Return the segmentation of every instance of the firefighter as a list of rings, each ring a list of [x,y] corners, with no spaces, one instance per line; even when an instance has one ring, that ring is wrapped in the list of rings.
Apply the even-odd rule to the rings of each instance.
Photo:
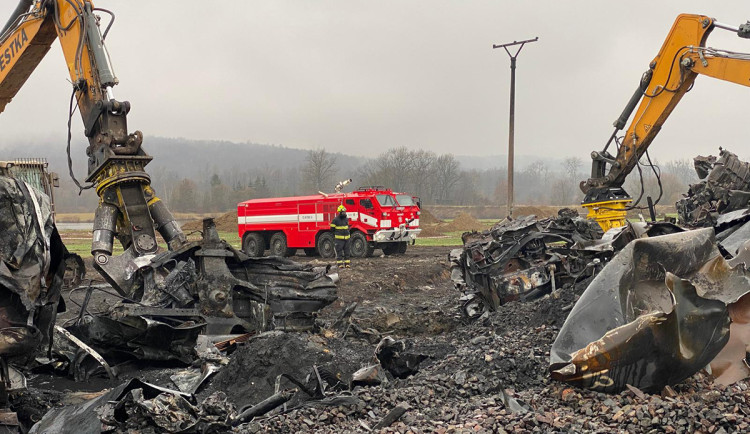
[[[349,225],[345,205],[340,205],[337,210],[338,214],[332,221],[330,225],[334,235],[335,241],[335,249],[338,267],[350,268],[349,249],[349,237],[350,239]]]

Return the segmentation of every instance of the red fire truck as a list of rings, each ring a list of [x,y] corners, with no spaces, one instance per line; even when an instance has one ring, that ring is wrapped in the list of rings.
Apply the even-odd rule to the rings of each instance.
[[[342,204],[346,207],[351,235],[349,246],[351,257],[369,257],[375,249],[382,249],[385,255],[405,252],[409,242],[413,242],[419,233],[419,207],[412,196],[404,193],[396,193],[381,186],[371,187],[361,187],[354,192],[292,197],[255,199],[238,203],[238,230],[244,252],[255,257],[263,256],[267,248],[272,256],[292,256],[301,248],[309,256],[319,255],[325,258],[331,258],[335,256],[333,235],[330,230],[330,222],[335,217],[337,207]]]

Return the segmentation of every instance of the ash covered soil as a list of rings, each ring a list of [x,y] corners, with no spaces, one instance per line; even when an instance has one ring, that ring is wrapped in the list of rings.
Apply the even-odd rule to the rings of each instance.
[[[283,372],[305,382],[314,364],[329,380],[328,400],[311,402],[296,398],[289,402],[284,413],[276,411],[235,428],[235,432],[416,432],[702,432],[706,433],[747,432],[750,428],[750,393],[746,380],[729,387],[711,385],[704,372],[655,396],[635,390],[609,395],[574,388],[551,380],[547,372],[550,348],[569,311],[586,285],[563,290],[531,303],[511,303],[471,324],[460,318],[458,295],[448,278],[448,247],[412,247],[403,255],[354,260],[352,269],[340,271],[339,301],[324,310],[320,317],[323,328],[317,333],[266,333],[250,340],[229,356],[230,362],[200,389],[197,402],[219,390],[238,408],[257,403],[273,394],[276,377]],[[347,389],[352,372],[373,362],[375,346],[384,335],[406,341],[406,353],[426,355],[417,373],[401,380],[389,375],[382,385]],[[70,395],[34,386],[25,398],[50,406],[62,405]],[[169,376],[176,368],[148,368],[128,374],[173,389]],[[398,405],[408,408],[400,419],[384,429],[375,428],[379,421]],[[333,326],[343,310],[355,302],[359,304],[347,322]],[[297,256],[295,260],[323,263],[320,259]],[[293,387],[285,381],[281,388]],[[47,384],[36,379],[35,385]]]
[[[360,326],[374,328],[378,331],[396,336],[434,335],[454,329],[459,323],[460,316],[457,307],[456,293],[450,280],[448,254],[450,247],[433,247],[411,246],[404,255],[382,256],[352,260],[353,267],[339,271],[340,282],[338,289],[339,300],[328,307],[320,315],[325,320],[335,319],[341,313],[341,309],[354,302],[358,303],[354,316]],[[293,259],[318,264],[327,263],[317,258],[297,257]]]

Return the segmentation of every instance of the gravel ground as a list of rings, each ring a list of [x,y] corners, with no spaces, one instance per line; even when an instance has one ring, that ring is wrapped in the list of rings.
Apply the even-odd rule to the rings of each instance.
[[[659,395],[649,395],[635,389],[612,395],[571,388],[565,384],[552,381],[547,374],[549,350],[560,327],[583,285],[577,290],[569,289],[531,303],[511,303],[477,323],[461,326],[448,333],[413,340],[415,346],[452,346],[454,351],[437,360],[428,360],[419,373],[404,380],[396,380],[377,387],[359,387],[351,395],[360,399],[356,404],[323,408],[302,408],[242,425],[239,432],[364,432],[373,429],[382,418],[399,404],[409,409],[398,421],[380,432],[484,432],[491,433],[514,432],[651,432],[704,433],[747,432],[750,425],[750,394],[746,381],[727,387],[711,385],[705,373],[699,373],[683,383],[665,390]]]

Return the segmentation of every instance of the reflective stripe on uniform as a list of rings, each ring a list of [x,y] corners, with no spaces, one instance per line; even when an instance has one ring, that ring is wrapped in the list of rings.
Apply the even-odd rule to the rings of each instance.
[[[348,225],[344,226],[333,226],[333,225],[331,226],[338,230],[348,230],[349,228],[349,226]]]
[[[350,235],[335,235],[335,239],[340,239],[345,240],[350,238]]]

